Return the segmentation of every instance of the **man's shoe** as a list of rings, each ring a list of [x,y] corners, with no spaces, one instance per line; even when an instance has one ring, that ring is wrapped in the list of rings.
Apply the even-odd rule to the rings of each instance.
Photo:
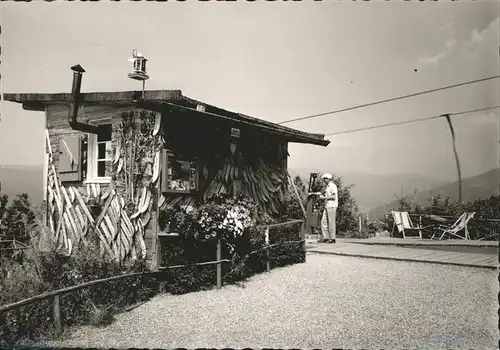
[[[332,243],[336,243],[336,239],[333,239],[328,242]]]

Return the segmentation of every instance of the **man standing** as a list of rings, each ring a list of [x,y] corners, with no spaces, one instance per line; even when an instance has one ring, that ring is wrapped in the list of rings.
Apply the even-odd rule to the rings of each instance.
[[[322,237],[321,241],[335,243],[336,241],[336,214],[338,206],[338,188],[332,180],[333,178],[331,174],[326,173],[321,177],[327,186],[324,193],[320,195],[320,199],[324,200],[325,202],[324,208],[321,221],[321,225]]]

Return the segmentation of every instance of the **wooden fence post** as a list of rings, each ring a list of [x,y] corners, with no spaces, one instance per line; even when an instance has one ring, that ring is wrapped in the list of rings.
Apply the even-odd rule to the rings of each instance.
[[[158,180],[157,180],[159,184],[156,192],[155,211],[154,220],[155,218],[154,227],[153,246],[155,249],[154,253],[155,265],[156,263],[155,270],[158,271],[162,264],[162,241],[160,237],[160,204],[159,206],[160,199],[164,191],[166,191],[168,187],[168,155],[166,149],[162,148],[160,151],[160,172]],[[165,292],[166,281],[162,278],[160,278],[159,285],[159,292]]]
[[[221,259],[222,261],[222,255],[221,238],[219,237],[217,242],[217,246],[216,259],[218,261],[217,264],[217,282],[216,280],[217,285],[217,289],[221,289],[222,285],[222,265]]]
[[[60,331],[62,326],[61,322],[60,303],[60,296],[58,295],[54,295],[53,300],[53,312],[54,326],[56,331]]]
[[[155,259],[156,263],[155,264],[155,271],[159,271],[161,267],[162,263],[162,242],[158,232],[155,233],[156,237],[156,242]],[[160,279],[159,281],[158,288],[160,293],[164,293],[166,290],[166,281],[164,280],[162,275],[159,275]],[[155,223],[156,226],[158,226],[158,223]]]
[[[267,272],[270,272],[270,259],[269,236],[269,227],[267,227],[265,231],[265,242],[267,247],[266,252],[267,250],[267,255],[266,268]]]
[[[419,234],[421,240],[422,238],[422,217],[420,214],[419,219]]]
[[[305,254],[304,257],[304,263],[306,260],[306,237],[305,226],[305,222],[303,221],[300,225],[300,239],[303,240],[303,246]]]

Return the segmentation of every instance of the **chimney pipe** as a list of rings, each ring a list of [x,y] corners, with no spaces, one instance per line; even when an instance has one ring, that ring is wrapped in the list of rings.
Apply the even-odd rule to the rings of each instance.
[[[71,93],[72,99],[71,105],[68,117],[68,121],[70,126],[74,130],[95,134],[97,134],[99,130],[99,127],[89,125],[84,123],[77,122],[78,109],[80,104],[81,94],[81,87],[82,77],[85,70],[80,65],[76,65],[70,68],[73,72],[73,78],[72,89]]]

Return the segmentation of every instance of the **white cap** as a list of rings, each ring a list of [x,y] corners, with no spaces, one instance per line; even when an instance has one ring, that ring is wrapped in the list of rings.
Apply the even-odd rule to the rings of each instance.
[[[327,173],[326,173],[322,175],[322,179],[329,179],[331,180],[333,178],[331,174]]]

